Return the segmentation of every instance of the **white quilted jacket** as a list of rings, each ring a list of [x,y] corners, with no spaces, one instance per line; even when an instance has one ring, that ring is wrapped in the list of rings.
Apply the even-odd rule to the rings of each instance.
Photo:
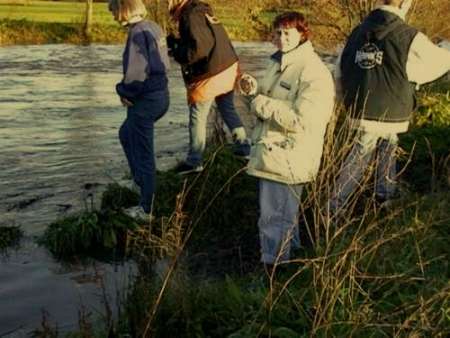
[[[259,81],[259,94],[252,102],[252,111],[259,117],[252,136],[253,142],[247,174],[262,178],[288,184],[296,184],[308,182],[314,180],[320,165],[326,128],[332,114],[334,106],[334,83],[330,72],[315,52],[309,40],[294,50],[284,55],[279,52],[272,55],[270,65],[263,79]]]

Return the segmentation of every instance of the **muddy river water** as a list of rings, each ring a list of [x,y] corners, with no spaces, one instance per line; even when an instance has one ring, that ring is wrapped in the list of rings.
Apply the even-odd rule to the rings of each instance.
[[[124,291],[132,273],[130,265],[97,263],[87,265],[75,264],[68,266],[55,261],[44,249],[35,244],[33,238],[42,233],[47,225],[56,219],[83,209],[87,185],[93,186],[100,192],[107,183],[120,180],[127,170],[124,156],[117,137],[118,129],[125,116],[114,90],[115,83],[120,80],[122,46],[97,45],[79,46],[52,45],[0,47],[0,226],[20,225],[25,234],[21,247],[0,258],[0,337],[20,337],[40,325],[43,310],[47,311],[50,323],[57,323],[61,331],[77,326],[79,308],[83,307],[97,317],[104,312],[102,289],[105,289],[113,308],[117,300],[117,291]],[[187,143],[187,127],[188,117],[185,100],[185,91],[178,66],[173,64],[170,72],[171,106],[166,116],[155,127],[155,144],[158,167],[163,170],[183,158]],[[241,59],[243,69],[257,75],[263,71],[273,47],[264,43],[235,43],[236,49]]]

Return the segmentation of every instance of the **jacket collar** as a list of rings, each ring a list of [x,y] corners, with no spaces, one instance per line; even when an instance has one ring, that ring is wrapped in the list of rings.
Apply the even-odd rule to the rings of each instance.
[[[130,27],[137,23],[138,23],[144,20],[144,17],[142,16],[137,15],[130,18],[126,21],[122,22],[121,24],[126,27]]]
[[[386,5],[382,5],[376,8],[378,9],[392,13],[398,16],[403,20],[405,20],[406,14],[406,13],[399,8],[394,6]]]
[[[304,57],[306,53],[309,53],[313,51],[313,47],[310,41],[308,40],[292,50],[287,53],[283,53],[280,51],[278,51],[271,56],[271,59],[280,64],[280,70],[283,71],[290,65],[300,60]]]

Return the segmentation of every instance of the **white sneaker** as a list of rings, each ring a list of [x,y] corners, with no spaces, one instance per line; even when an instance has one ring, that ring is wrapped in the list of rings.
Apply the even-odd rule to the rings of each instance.
[[[151,213],[146,213],[142,207],[140,206],[135,206],[123,210],[124,213],[128,216],[136,220],[147,222],[150,224],[154,217]]]
[[[136,184],[134,180],[124,180],[120,182],[119,185],[128,189],[134,192],[139,194],[140,192],[140,187]]]

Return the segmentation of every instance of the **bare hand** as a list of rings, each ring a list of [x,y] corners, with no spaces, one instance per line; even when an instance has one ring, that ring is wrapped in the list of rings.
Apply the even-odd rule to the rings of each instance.
[[[120,97],[121,102],[124,107],[132,107],[133,105],[133,103],[127,99],[123,97]]]

